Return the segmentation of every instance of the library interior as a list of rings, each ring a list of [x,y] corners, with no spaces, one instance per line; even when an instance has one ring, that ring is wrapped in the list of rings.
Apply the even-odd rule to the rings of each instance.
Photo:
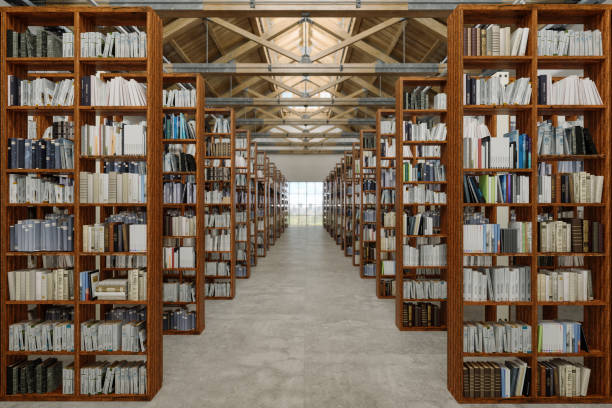
[[[612,0],[174,0],[0,0],[0,408],[122,407],[340,407],[361,408],[481,406],[612,406],[611,156],[612,140]]]

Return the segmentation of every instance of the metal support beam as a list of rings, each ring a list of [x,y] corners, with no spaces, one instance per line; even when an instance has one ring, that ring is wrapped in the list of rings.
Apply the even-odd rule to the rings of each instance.
[[[230,106],[323,106],[395,106],[395,98],[380,98],[376,97],[366,98],[268,98],[264,97],[258,98],[242,98],[238,97],[230,98],[206,98],[205,102],[207,106],[217,107]]]
[[[219,64],[211,63],[180,63],[164,64],[164,72],[175,73],[200,73],[210,75],[217,75],[276,76],[301,76],[305,75],[316,76],[336,76],[340,75],[359,76],[368,76],[391,75],[396,76],[407,75],[435,75],[445,73],[448,65],[439,63],[399,63],[395,64],[379,63],[363,63],[331,64],[298,63],[282,64],[248,63],[232,63]]]
[[[298,138],[302,139],[309,138],[320,138],[341,139],[345,138],[349,139],[355,138],[359,138],[359,132],[336,132],[332,133],[324,132],[282,132],[284,133],[276,132],[254,132],[250,134],[252,139],[256,139],[261,138],[261,139],[270,138]]]
[[[372,126],[376,124],[376,118],[360,118],[330,119],[280,119],[243,118],[239,118],[235,120],[237,126],[247,126],[252,125],[256,126],[275,125],[281,125],[300,126],[311,125],[315,126],[332,125]]]

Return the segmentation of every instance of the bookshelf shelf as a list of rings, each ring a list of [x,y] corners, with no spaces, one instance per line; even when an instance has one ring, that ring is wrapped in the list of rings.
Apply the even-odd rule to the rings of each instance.
[[[62,388],[43,394],[7,394],[6,376],[0,387],[0,398],[12,401],[54,400],[105,401],[115,400],[128,401],[152,399],[162,386],[162,330],[153,317],[146,321],[146,352],[87,352],[80,350],[80,323],[109,311],[116,306],[145,306],[148,316],[161,315],[161,293],[160,266],[161,226],[157,218],[161,216],[161,202],[152,197],[158,197],[161,185],[151,180],[161,179],[161,148],[153,136],[146,141],[147,156],[81,156],[81,126],[94,123],[98,113],[117,115],[123,113],[140,115],[146,120],[149,134],[154,135],[161,131],[161,20],[150,8],[68,7],[15,7],[2,9],[1,57],[3,75],[13,75],[20,79],[36,78],[63,79],[74,79],[74,106],[6,106],[8,88],[2,83],[2,122],[7,123],[1,150],[5,158],[7,150],[7,137],[23,138],[28,115],[36,117],[38,136],[52,123],[52,116],[66,116],[74,125],[74,168],[58,170],[32,169],[7,169],[3,160],[1,169],[3,178],[10,174],[66,174],[74,181],[74,203],[8,205],[2,200],[2,214],[13,222],[24,217],[21,207],[39,210],[33,212],[39,217],[49,213],[48,207],[59,207],[74,217],[72,242],[74,251],[9,252],[7,244],[9,232],[7,224],[2,230],[2,287],[6,287],[8,271],[29,267],[22,257],[29,254],[36,269],[43,266],[41,255],[60,261],[71,260],[68,270],[74,283],[74,300],[29,300],[12,301],[7,290],[3,290],[1,296],[3,314],[0,342],[2,353],[0,372],[6,373],[8,365],[41,355],[72,357],[61,361],[74,363],[74,394],[62,394]],[[106,25],[123,24],[136,27],[147,34],[147,58],[125,60],[113,59],[95,61],[80,57],[42,58],[7,57],[7,30],[22,32],[30,26],[68,26],[74,34],[74,49],[78,55],[80,48],[80,33],[99,30],[98,24]],[[79,192],[80,171],[93,172],[105,161],[142,161],[149,179],[145,192],[150,201],[143,203],[81,203]],[[73,307],[74,340],[75,352],[9,352],[6,340],[10,324],[27,319],[29,309],[40,315],[50,306]],[[117,394],[87,395],[80,393],[80,371],[85,365],[95,362],[98,356],[134,355],[146,363],[146,390],[139,394]],[[126,276],[127,269],[107,267],[104,254],[147,256],[145,300],[80,300],[81,272],[98,269],[101,279]],[[144,217],[147,227],[143,237],[147,246],[145,252],[82,252],[83,238],[82,226],[104,221],[104,217],[130,208],[146,210]],[[86,107],[80,105],[81,79],[101,69],[116,71],[118,76],[130,74],[121,71],[136,69],[147,72],[141,76],[148,91],[146,107]],[[2,196],[6,197],[7,187],[3,184]]]
[[[249,242],[250,237],[251,213],[251,209],[250,205],[251,199],[250,195],[251,181],[250,163],[251,161],[251,142],[250,131],[245,129],[237,129],[235,133],[234,148],[236,157],[235,162],[239,161],[239,157],[243,159],[246,166],[235,166],[235,181],[236,191],[234,195],[235,205],[235,212],[244,213],[242,222],[235,222],[235,236],[239,236],[239,228],[245,229],[244,235],[247,240],[235,240],[236,252],[242,254],[244,259],[236,259],[236,277],[240,279],[246,279],[250,278],[251,270],[251,253],[252,247]]]
[[[410,169],[425,164],[431,168],[443,166],[448,167],[449,148],[446,134],[444,137],[434,136],[434,126],[445,126],[451,118],[452,111],[448,109],[449,101],[441,108],[430,108],[434,94],[447,94],[447,77],[399,77],[395,87],[395,139],[397,159],[394,164],[396,176],[394,185],[395,201],[395,260],[395,322],[398,329],[404,331],[446,331],[447,299],[413,299],[403,293],[405,283],[421,278],[447,281],[447,266],[405,266],[404,263],[415,263],[404,259],[404,246],[420,254],[425,241],[430,246],[445,245],[449,236],[446,203],[423,203],[410,199],[408,192],[412,189],[432,189],[440,194],[448,195],[442,201],[447,201],[450,197],[446,179],[420,179],[409,173]],[[411,234],[406,232],[409,217],[422,216],[430,216],[427,211],[433,211],[439,221],[432,232]],[[431,304],[431,313],[425,326],[412,327],[409,315],[412,305],[420,303]],[[420,122],[425,124],[430,133],[429,137],[420,137],[412,134],[413,126]],[[422,275],[422,270],[429,271],[427,276]],[[424,121],[422,115],[430,114]],[[411,109],[416,106],[427,109]],[[418,263],[432,263],[422,261]],[[434,312],[438,318],[433,317]]]
[[[449,267],[458,272],[465,268],[478,269],[468,257],[478,256],[490,261],[491,267],[519,266],[529,267],[530,291],[527,301],[468,301],[463,298],[463,273],[449,274],[448,298],[448,389],[458,402],[478,404],[483,403],[592,403],[610,402],[610,249],[608,244],[601,253],[539,251],[540,216],[550,214],[552,220],[580,218],[602,221],[610,217],[610,193],[604,193],[600,203],[561,203],[553,196],[552,203],[538,203],[538,184],[541,164],[552,169],[552,180],[559,180],[561,162],[581,162],[586,172],[610,177],[609,149],[610,111],[610,7],[597,5],[530,4],[513,6],[477,5],[460,5],[448,18],[449,81],[451,98],[449,116],[453,119],[449,131],[450,149],[457,160],[450,162],[447,173],[454,176],[448,187],[461,205],[449,205],[451,221],[449,235],[457,235],[459,239],[449,241]],[[544,121],[550,121],[553,129],[563,126],[556,121],[564,116],[569,121],[582,116],[581,126],[590,130],[598,155],[539,155],[538,149],[531,150],[531,166],[527,169],[463,169],[464,137],[465,116],[482,116],[492,138],[500,137],[515,129],[529,136],[531,146],[538,146],[539,130]],[[470,398],[464,387],[466,369],[465,362],[483,361],[483,357],[494,359],[519,359],[527,363],[532,374],[528,396],[520,395],[509,398]],[[515,319],[531,326],[532,353],[463,353],[463,324],[479,313],[488,321]],[[494,253],[464,251],[462,231],[464,215],[480,213],[489,218],[487,222],[508,228],[508,219],[532,223],[531,247],[528,252]],[[525,105],[464,105],[463,73],[491,76],[491,69],[514,70],[509,78],[529,77],[532,85],[531,103]],[[538,103],[538,74],[540,69],[579,69],[595,83],[603,101],[602,105],[546,105]],[[529,28],[525,57],[479,57],[463,55],[465,36],[475,24],[492,24]],[[581,30],[601,30],[603,50],[602,56],[538,56],[538,32],[549,24],[584,24]],[[480,175],[505,173],[528,178],[529,203],[464,203],[463,175]],[[583,364],[591,370],[587,395],[580,397],[543,396],[539,362],[578,356]],[[591,270],[594,300],[570,302],[560,301],[538,301],[538,273],[542,270],[559,270],[565,267]],[[538,324],[542,321],[560,319],[564,311],[576,308],[577,313],[572,316],[580,321],[591,352],[569,353],[538,353]],[[506,118],[498,115],[513,115],[511,128],[504,125]],[[604,239],[609,239],[610,229],[607,224],[604,228]],[[561,192],[561,183],[557,182],[554,191]]]
[[[212,249],[206,243],[204,263],[215,262],[218,267],[230,272],[212,276],[204,275],[206,299],[234,299],[236,291],[236,223],[236,159],[236,134],[234,110],[230,108],[208,108],[204,110],[205,118],[205,124],[201,138],[204,142],[202,147],[203,157],[205,165],[201,166],[204,172],[213,167],[226,173],[223,181],[215,180],[214,184],[208,182],[206,173],[202,174],[204,194],[211,194],[214,190],[224,195],[221,203],[204,201],[204,214],[229,213],[230,223],[229,227],[219,229],[202,224],[200,231],[204,231],[205,240],[210,240],[217,243],[217,249]],[[225,238],[228,233],[229,237]]]

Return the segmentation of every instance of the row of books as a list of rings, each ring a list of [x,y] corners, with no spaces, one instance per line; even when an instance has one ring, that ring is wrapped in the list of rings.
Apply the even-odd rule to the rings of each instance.
[[[167,330],[188,331],[196,330],[197,325],[196,316],[196,312],[187,309],[183,307],[170,310],[164,310],[162,317],[162,328],[165,332]]]
[[[394,134],[396,130],[396,123],[395,118],[384,118],[380,120],[379,125],[380,133],[384,135]],[[375,145],[372,146],[375,147]]]
[[[403,302],[402,307],[402,327],[441,327],[442,325],[440,306],[438,304],[426,302]]]
[[[86,352],[107,351],[142,352],[146,351],[146,321],[131,322],[96,320],[91,319],[81,323],[80,337],[81,341],[81,350]]]
[[[184,89],[175,89],[163,90],[162,99],[162,103],[164,107],[196,107],[196,89]]]
[[[74,274],[72,269],[64,268],[51,269],[39,268],[8,271],[8,278],[9,299],[13,301],[44,300],[72,300],[74,295]]]
[[[231,179],[230,177],[231,171],[231,161],[228,159],[224,160],[216,159],[209,162],[210,161],[205,162],[208,167],[205,168],[205,180],[210,181],[220,181],[224,182],[229,183]],[[263,197],[263,191],[259,196]]]
[[[47,57],[51,58],[68,57],[73,57],[74,53],[73,46],[74,40],[74,36],[72,32],[65,32],[60,35],[52,31],[39,27],[31,27],[21,32],[10,30],[5,31],[7,40],[6,53],[7,58],[22,58],[26,57],[35,58],[40,58]]]
[[[117,278],[100,280],[92,292],[93,298],[100,300],[118,300],[145,301],[147,298],[147,272],[143,269],[133,269],[128,271],[128,278]],[[87,281],[85,278],[81,281]]]
[[[231,205],[231,198],[230,189],[228,185],[222,189],[218,189],[208,190],[204,192],[204,200],[205,204],[224,204]]]
[[[529,31],[529,27],[518,27],[511,34],[511,27],[501,27],[497,24],[479,25],[472,27],[464,27],[463,32],[463,56],[525,56],[527,49]]]
[[[170,151],[163,154],[163,172],[196,172],[196,160],[193,154],[182,152],[174,152]]]
[[[577,122],[567,122],[558,118],[557,122],[557,126],[553,126],[551,121],[538,122],[538,155],[594,155],[599,153],[590,133],[589,129],[585,128],[580,124],[573,124]]]
[[[411,161],[403,161],[403,182],[424,181],[438,181],[442,182],[446,181],[445,165],[438,160],[419,160],[416,164]]]
[[[445,266],[447,261],[447,243],[428,243],[440,239],[426,238],[417,238],[417,242],[415,246],[407,245],[403,245],[403,267],[416,266]]]
[[[604,232],[604,225],[598,221],[594,221],[578,218],[573,218],[565,220],[553,220],[552,216],[548,216],[546,221],[541,221],[538,223],[539,233],[539,243],[538,247],[540,252],[570,252],[601,253],[605,251]]]
[[[403,280],[403,295],[404,299],[447,299],[447,281],[441,280],[421,279],[423,280]]]
[[[109,167],[110,172],[106,173],[100,173],[80,172],[79,179],[79,183],[80,189],[79,194],[81,203],[147,203],[147,175],[140,172],[146,170],[146,163],[142,162],[129,163],[122,167],[120,162],[108,162],[113,165]]]
[[[531,236],[532,232],[531,222],[521,222],[515,221],[510,223],[508,228],[502,228],[500,224],[492,224],[488,223],[480,224],[463,224],[463,251],[467,253],[526,253],[531,251]]]
[[[40,139],[36,140],[20,138],[8,138],[8,158],[7,167],[10,169],[61,169],[72,170],[74,167],[74,141],[67,139]]]
[[[395,230],[389,229],[381,229],[379,236],[380,247],[381,251],[394,251],[396,248],[396,239]]]
[[[9,250],[20,252],[55,251],[65,251],[69,252],[74,250],[73,240],[74,230],[74,215],[56,212],[45,215],[45,219],[26,219],[18,220],[17,223],[9,227]]]
[[[31,80],[21,79],[13,75],[8,75],[7,85],[8,89],[8,106],[72,106],[74,103],[74,79],[64,79],[55,82],[46,78],[36,78]]]
[[[498,76],[493,75],[488,78],[474,78],[467,74],[463,74],[463,105],[528,105],[531,99],[532,87],[529,77],[518,78],[514,81],[507,84]]]
[[[485,135],[475,132],[465,131],[466,127],[464,125],[463,150],[463,167],[468,169],[473,168],[505,168],[526,169],[531,168],[531,138],[526,134],[520,134],[517,129],[505,134],[501,137],[492,137],[487,131]],[[482,124],[479,128],[482,129],[487,127]]]
[[[197,185],[195,181],[195,176],[191,175],[187,175],[184,182],[179,178],[182,176],[178,176],[179,180],[177,181],[164,181],[163,187],[164,204],[195,204],[197,195]],[[169,177],[175,177],[174,175]]]
[[[93,125],[86,124],[81,127],[81,155],[102,155],[106,156],[123,155],[146,155],[147,151],[147,122],[138,116],[131,118],[125,118],[121,121],[116,121],[106,120],[103,124]]]
[[[557,358],[545,361],[538,361],[538,373],[537,392],[539,396],[583,397],[587,396],[591,370],[590,368],[581,363],[573,362],[564,359]]]
[[[412,149],[408,146],[404,146],[403,151],[403,158],[410,158],[414,156],[418,158],[425,157],[433,157],[440,158],[442,153],[442,145],[415,145],[414,148],[414,155]]]
[[[531,326],[523,322],[507,322],[503,321],[495,322],[468,322],[464,322],[463,331],[463,352],[468,353],[531,353],[532,349],[532,330]]]
[[[184,113],[180,113],[176,114],[172,113],[173,114],[164,114],[162,126],[164,139],[195,139],[196,137],[195,120],[189,120]]]
[[[197,219],[196,215],[186,212],[183,216],[177,211],[167,211],[163,217],[163,236],[195,236],[196,234]]]
[[[230,133],[230,118],[222,115],[207,114],[205,120],[205,132],[212,133]]]
[[[497,267],[475,268],[463,268],[463,299],[466,301],[522,301],[531,301],[531,268],[528,266],[518,266],[501,266]]]
[[[410,91],[404,91],[404,109],[419,110],[430,109],[431,94],[433,93],[431,86],[418,86]],[[433,95],[433,109],[446,109],[446,94],[442,92]]]
[[[216,280],[213,282],[205,282],[205,297],[229,297],[231,294],[231,281]]]
[[[74,203],[74,186],[73,179],[67,176],[52,176],[40,177],[30,174],[26,175],[14,174],[8,174],[9,194],[9,203],[29,203],[33,204],[42,203],[50,203],[55,204],[70,203]]]
[[[140,83],[133,79],[126,79],[122,77],[115,77],[111,78],[107,81],[101,79],[96,76],[93,75],[89,76],[83,76],[81,79],[81,87],[80,104],[83,106],[138,106],[143,107],[147,105],[147,91],[146,84]]]
[[[6,395],[25,394],[42,394],[56,391],[62,384],[63,368],[62,363],[56,358],[38,358],[30,360],[21,360],[9,363],[7,366],[6,377]]]
[[[9,338],[8,351],[14,351],[57,352],[66,351],[70,352],[74,351],[74,326],[73,321],[43,320],[37,319],[35,320],[27,320],[9,324]]]
[[[463,203],[529,203],[530,191],[530,177],[513,173],[498,173],[498,174],[474,176],[464,176],[463,181]]]
[[[437,233],[440,229],[440,225],[441,217],[439,209],[431,209],[433,210],[428,210],[411,215],[404,213],[402,219],[403,230],[405,235],[431,235]]]
[[[206,141],[206,156],[231,156],[231,147],[230,138],[212,138]]]
[[[363,162],[365,168],[375,168],[376,166],[376,153],[373,151],[364,151],[362,155]]]
[[[584,331],[581,322],[569,321],[554,321],[542,321],[538,323],[538,352],[551,353],[578,353],[582,351],[588,352],[589,350]]]
[[[538,31],[538,47],[537,51],[539,56],[599,56],[603,55],[602,35],[600,29],[579,31],[575,30],[562,30],[542,29]]]
[[[195,302],[196,298],[195,288],[192,282],[180,282],[175,281],[171,282],[163,282],[163,302]]]
[[[445,191],[439,191],[440,186],[421,184],[419,185],[403,185],[403,200],[404,204],[414,203],[421,204],[447,204],[447,196]]]
[[[538,272],[537,279],[537,297],[538,301],[546,302],[550,301],[555,302],[564,302],[589,301],[594,299],[592,276],[590,269],[575,269],[560,269],[550,270],[542,269]]]
[[[147,380],[147,369],[145,361],[130,361],[122,360],[113,362],[105,361],[98,361],[87,363],[80,368],[80,394],[85,395],[110,394],[146,394]]]
[[[196,259],[196,255],[195,248],[191,246],[182,246],[178,247],[163,247],[162,251],[163,255],[163,268],[195,268]]]
[[[83,237],[82,248],[83,252],[146,252],[147,248],[147,224],[130,224],[119,222],[108,222],[103,224],[99,224],[83,225]]]
[[[427,122],[412,123],[412,121],[404,121],[403,126],[402,141],[445,141],[447,136],[447,129],[445,123],[436,123],[429,127]]]
[[[505,398],[525,396],[529,396],[531,391],[531,369],[526,362],[519,359],[514,359],[503,362],[495,361],[463,361],[463,396],[466,398]]]
[[[105,58],[147,58],[147,33],[143,31],[133,32],[128,33],[124,32],[115,31],[105,33],[99,32],[84,32],[80,33],[80,56],[84,58],[96,58],[100,57]]]
[[[560,194],[556,198],[562,203],[601,203],[602,199],[604,184],[604,176],[593,175],[587,172],[579,172],[575,173],[558,174],[561,190]],[[539,203],[551,203],[554,196],[553,179],[551,164],[542,163],[539,167],[538,180],[538,189]]]
[[[55,139],[66,138],[64,139],[74,140],[74,122],[70,120],[66,120],[65,117],[59,116],[54,116],[52,124],[50,126],[46,127],[42,134],[42,139]],[[28,118],[27,123],[27,139],[39,139],[38,128],[38,122],[33,118]]]
[[[542,74],[538,76],[538,104],[545,105],[602,105],[603,103],[596,84],[589,78],[581,78],[576,75],[570,75],[553,83],[551,74]]]
[[[205,236],[205,247],[206,251],[220,251],[225,252],[231,250],[231,232],[226,230],[208,230]]]

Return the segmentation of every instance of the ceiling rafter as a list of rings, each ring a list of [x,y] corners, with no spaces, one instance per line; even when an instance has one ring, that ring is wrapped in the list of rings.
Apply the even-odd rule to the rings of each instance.
[[[300,61],[302,57],[294,53],[279,46],[273,42],[256,35],[247,30],[241,28],[223,19],[219,18],[211,18],[210,21],[226,29],[242,36],[252,41],[256,42],[265,47],[269,49],[287,57],[295,61]]]
[[[358,33],[342,41],[337,44],[322,51],[310,57],[312,61],[316,61],[328,55],[332,54],[357,42],[365,38],[389,27],[403,20],[401,18],[391,18],[380,23],[368,29]]]

